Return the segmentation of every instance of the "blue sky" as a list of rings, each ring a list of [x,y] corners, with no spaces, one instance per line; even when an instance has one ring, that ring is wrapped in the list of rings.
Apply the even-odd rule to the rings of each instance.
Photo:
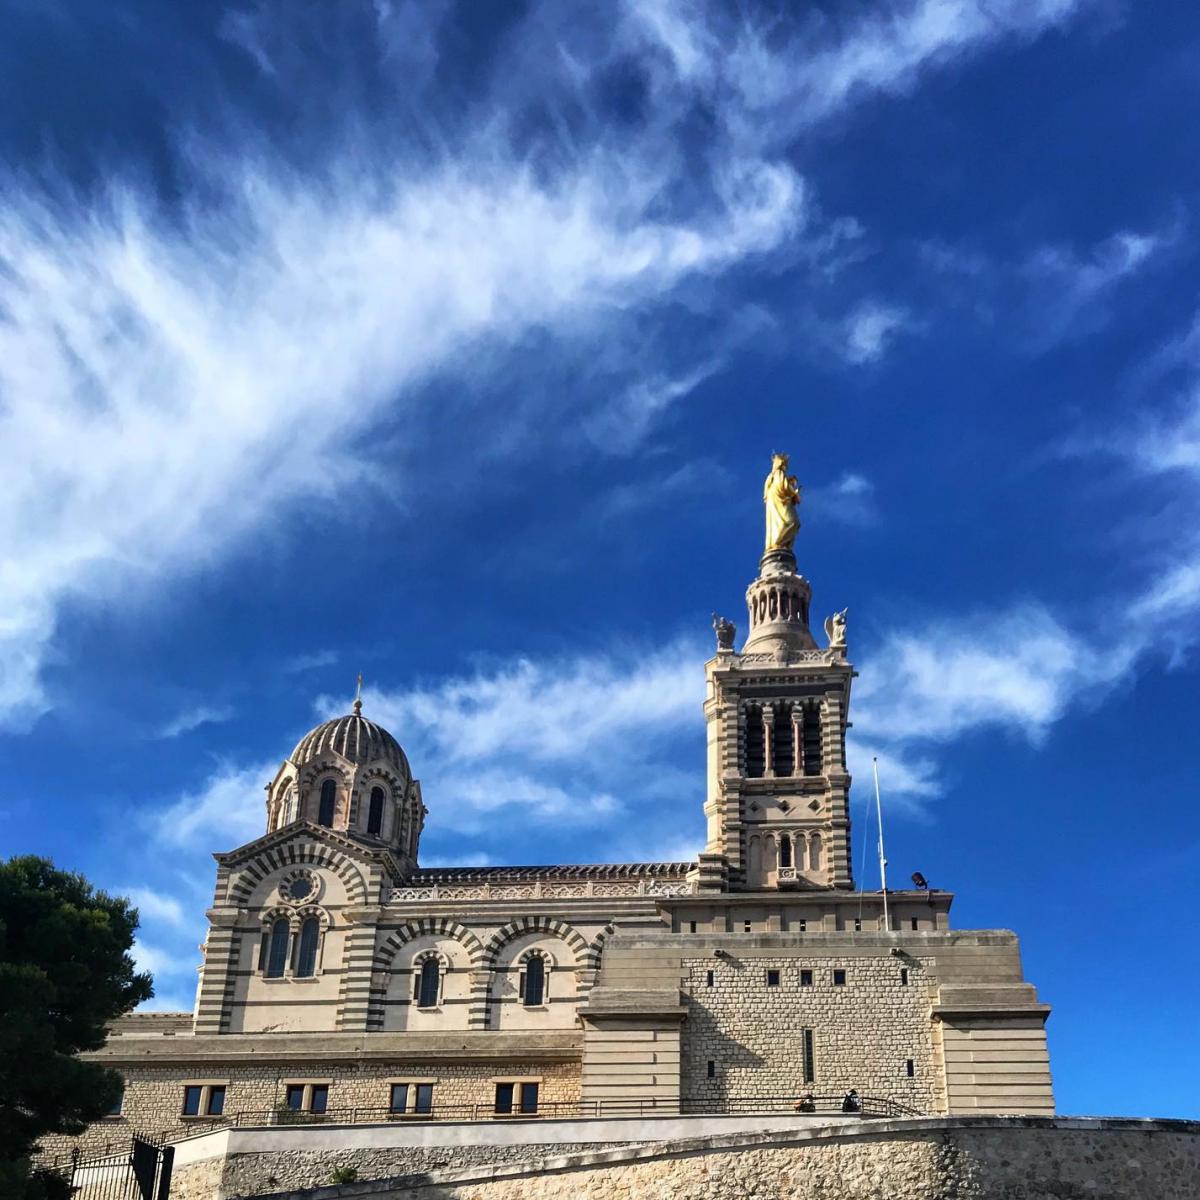
[[[1197,1115],[1195,887],[1200,847],[1195,759],[1200,595],[1200,296],[1196,295],[1200,7],[1097,0],[937,0],[769,6],[690,3],[162,3],[0,1],[0,438],[8,453],[0,509],[0,747],[4,852],[39,852],[137,898],[160,1007],[189,1007],[214,852],[262,831],[264,784],[307,727],[349,705],[357,671],[366,674],[365,708],[405,744],[429,805],[425,863],[587,861],[692,856],[703,839],[702,671],[714,608],[740,624],[761,541],[760,487],[771,449],[787,449],[806,492],[797,551],[820,614],[849,606],[858,851],[866,844],[870,755],[880,757],[892,871],[955,890],[957,926],[1019,930],[1027,973],[1047,1001],[1058,1099],[1064,1112]]]

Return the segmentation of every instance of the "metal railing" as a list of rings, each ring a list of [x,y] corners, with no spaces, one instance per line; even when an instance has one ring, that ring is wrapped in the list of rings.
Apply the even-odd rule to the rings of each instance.
[[[173,1148],[142,1135],[135,1135],[117,1152],[87,1157],[77,1148],[57,1168],[69,1182],[73,1190],[74,1200],[168,1200],[170,1189],[174,1152]]]
[[[399,1111],[379,1106],[330,1107],[319,1113],[283,1108],[240,1110],[219,1116],[181,1119],[180,1124],[144,1135],[149,1140],[161,1143],[226,1128],[307,1125],[360,1125],[450,1121],[469,1122],[508,1122],[524,1120],[581,1119],[606,1119],[695,1116],[745,1116],[796,1113],[803,1115],[843,1115],[844,1094],[801,1096],[795,1095],[713,1098],[683,1098],[677,1101],[635,1097],[621,1099],[550,1101],[539,1099],[534,1111],[521,1111],[518,1099],[510,1111],[499,1111],[493,1102],[447,1104],[434,1102],[426,1111]],[[890,1097],[858,1096],[860,1110],[845,1114],[866,1119],[923,1115],[918,1111]]]

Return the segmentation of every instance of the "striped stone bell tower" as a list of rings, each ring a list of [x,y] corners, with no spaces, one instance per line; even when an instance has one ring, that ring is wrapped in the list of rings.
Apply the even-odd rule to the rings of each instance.
[[[748,589],[749,634],[740,653],[735,650],[732,626],[718,620],[717,654],[706,664],[707,780],[707,845],[700,859],[699,886],[704,891],[852,889],[848,796],[851,780],[845,762],[845,739],[853,669],[846,656],[844,612],[830,617],[825,624],[828,646],[819,647],[809,627],[811,586],[798,571],[791,547],[768,549],[761,558],[759,573]]]

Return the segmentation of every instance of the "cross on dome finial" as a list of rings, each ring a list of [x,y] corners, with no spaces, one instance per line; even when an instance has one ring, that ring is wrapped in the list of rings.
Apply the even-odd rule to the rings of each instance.
[[[353,707],[354,715],[361,715],[362,703],[361,695],[362,691],[363,677],[361,671],[357,676],[357,681],[356,694]]]

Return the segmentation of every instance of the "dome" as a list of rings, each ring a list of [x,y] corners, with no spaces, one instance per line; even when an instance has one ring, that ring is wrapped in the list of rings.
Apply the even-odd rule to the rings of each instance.
[[[396,739],[386,730],[361,715],[360,706],[356,701],[355,713],[330,720],[316,727],[302,738],[289,758],[299,767],[318,758],[327,752],[333,752],[356,764],[363,764],[383,760],[395,767],[407,781],[411,776],[406,756]]]

